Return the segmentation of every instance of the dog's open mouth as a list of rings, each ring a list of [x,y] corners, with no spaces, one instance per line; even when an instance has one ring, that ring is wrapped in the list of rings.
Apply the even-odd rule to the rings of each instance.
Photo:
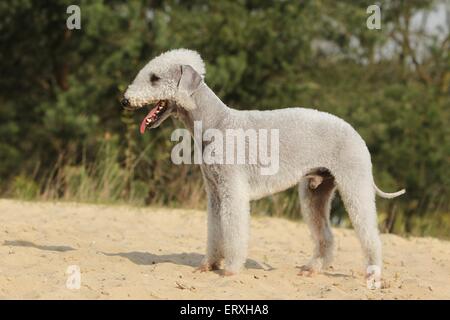
[[[161,119],[163,115],[168,109],[168,104],[166,100],[159,100],[149,112],[146,117],[145,117],[141,123],[140,130],[141,134],[143,134],[144,133],[146,128],[151,126],[155,124]]]

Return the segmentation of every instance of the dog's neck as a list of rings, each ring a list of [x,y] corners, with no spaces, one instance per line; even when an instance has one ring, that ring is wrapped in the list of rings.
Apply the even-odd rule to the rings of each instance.
[[[179,113],[182,121],[190,132],[193,133],[194,127],[194,122],[201,121],[203,131],[210,128],[217,128],[219,123],[229,115],[230,108],[226,106],[204,82],[202,82],[199,87],[191,96],[196,105],[195,109],[189,111],[182,108]]]

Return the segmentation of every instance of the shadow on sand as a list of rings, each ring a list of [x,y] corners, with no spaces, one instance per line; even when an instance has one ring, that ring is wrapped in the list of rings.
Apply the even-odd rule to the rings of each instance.
[[[4,240],[3,246],[27,247],[35,248],[41,250],[49,251],[64,252],[75,250],[73,247],[67,246],[46,245],[38,245],[32,242],[23,240],[15,240],[9,241],[11,240]]]
[[[133,251],[131,252],[122,252],[116,253],[98,252],[106,256],[119,256],[125,258],[138,265],[152,265],[162,263],[171,263],[179,265],[183,265],[193,267],[198,267],[203,259],[204,255],[192,252],[188,253],[160,254],[161,255],[144,252]],[[47,251],[64,252],[76,250],[75,248],[69,246],[47,245],[39,245],[29,241],[23,240],[5,240],[2,246],[24,247],[28,247]],[[248,258],[244,266],[249,269],[259,269],[269,271],[274,270],[273,267],[265,263],[261,263]]]
[[[135,251],[131,252],[110,253],[102,252],[101,253],[107,256],[118,256],[129,259],[132,262],[139,265],[149,265],[163,263],[171,263],[179,265],[183,265],[193,267],[198,267],[203,259],[204,255],[197,253],[185,253],[165,254],[159,255],[146,252],[140,252]],[[256,261],[248,258],[244,266],[249,269],[263,269],[268,271],[275,269],[264,263],[265,267],[260,263]]]

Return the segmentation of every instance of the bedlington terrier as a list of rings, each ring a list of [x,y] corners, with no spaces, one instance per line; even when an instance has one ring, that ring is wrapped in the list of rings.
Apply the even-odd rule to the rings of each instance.
[[[377,224],[375,194],[385,198],[393,198],[406,192],[385,193],[375,185],[372,170],[371,156],[364,141],[351,125],[339,118],[327,113],[305,108],[290,108],[267,111],[244,111],[233,109],[224,104],[204,82],[205,70],[204,62],[197,52],[185,49],[176,49],[164,53],[156,57],[143,67],[125,93],[122,102],[124,108],[134,110],[149,104],[156,104],[141,123],[141,133],[148,129],[157,127],[171,115],[176,115],[192,134],[195,145],[206,145],[204,139],[193,134],[195,122],[201,121],[203,131],[212,128],[222,131],[229,129],[277,129],[279,136],[279,169],[274,175],[262,175],[259,170],[263,164],[200,164],[208,200],[208,226],[206,255],[199,268],[203,271],[218,269],[224,259],[224,275],[237,274],[247,258],[249,231],[250,201],[276,193],[298,184],[302,215],[310,230],[315,247],[311,260],[301,268],[300,275],[318,272],[329,266],[332,260],[333,238],[329,220],[331,201],[337,188],[360,241],[367,263],[366,276],[373,276],[372,270],[381,270],[382,263],[381,244]]]

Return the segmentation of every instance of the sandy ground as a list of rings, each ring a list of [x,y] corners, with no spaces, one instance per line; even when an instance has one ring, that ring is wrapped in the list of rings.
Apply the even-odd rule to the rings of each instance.
[[[353,230],[335,229],[337,249],[333,271],[312,277],[298,276],[299,267],[308,259],[312,246],[306,226],[301,223],[275,218],[253,217],[249,260],[241,274],[231,277],[223,277],[218,272],[192,273],[203,257],[206,232],[206,213],[199,211],[60,203],[22,202],[0,199],[0,299],[120,299],[124,298],[145,299],[450,299],[450,242],[429,238],[415,238],[407,239],[392,235],[383,235],[384,253],[384,288],[376,291],[366,289],[363,274],[362,254]],[[78,265],[81,271],[81,286],[79,290],[66,288],[67,268],[71,265]]]

